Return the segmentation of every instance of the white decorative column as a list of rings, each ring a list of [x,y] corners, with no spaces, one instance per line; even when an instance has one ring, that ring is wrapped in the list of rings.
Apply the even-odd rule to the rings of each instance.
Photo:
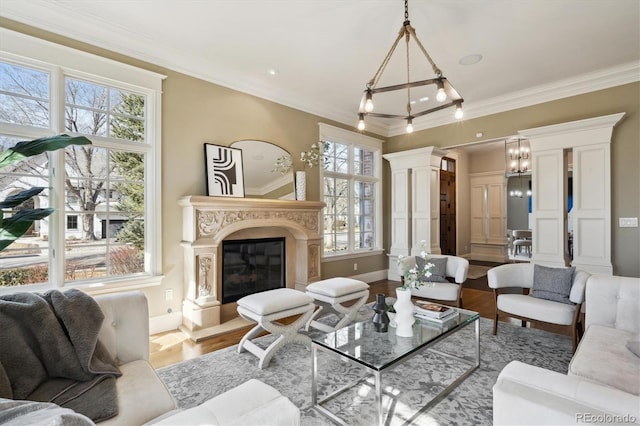
[[[533,211],[533,262],[562,267],[568,263],[567,236],[567,180],[566,153],[573,149],[573,258],[572,265],[587,272],[612,274],[611,251],[611,174],[610,147],[613,128],[623,117],[624,113],[610,115],[526,130],[518,132],[530,140],[533,160],[532,185]]]
[[[417,254],[421,251],[420,242],[424,240],[431,253],[440,253],[439,212],[439,174],[441,158],[448,153],[435,147],[428,147],[383,155],[383,158],[390,162],[391,171],[391,241],[388,278],[392,280],[400,280],[397,271],[397,257]]]

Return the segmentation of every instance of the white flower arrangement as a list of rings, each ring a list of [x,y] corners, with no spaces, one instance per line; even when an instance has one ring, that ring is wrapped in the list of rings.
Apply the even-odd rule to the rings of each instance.
[[[421,247],[420,257],[424,260],[424,267],[419,267],[416,263],[413,267],[409,268],[405,265],[405,261],[406,257],[402,255],[398,256],[397,262],[399,269],[404,277],[404,281],[402,287],[406,289],[418,288],[429,283],[428,279],[432,274],[432,269],[436,266],[432,263],[428,262],[428,253],[426,249],[426,241],[422,240],[420,243]]]
[[[303,163],[305,167],[311,168],[319,165],[323,155],[324,144],[321,140],[320,142],[311,144],[311,150],[301,152],[300,159]]]

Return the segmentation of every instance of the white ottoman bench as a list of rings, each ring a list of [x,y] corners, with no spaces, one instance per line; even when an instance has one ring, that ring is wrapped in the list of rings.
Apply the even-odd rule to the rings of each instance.
[[[219,425],[223,426],[238,425],[244,426],[269,424],[271,426],[298,426],[300,422],[300,410],[287,398],[274,388],[256,379],[251,379],[246,382],[195,407],[181,411],[173,412],[151,422],[151,424],[158,425]]]
[[[349,278],[340,277],[336,277],[315,282],[306,286],[307,294],[317,301],[329,304],[341,317],[337,323],[332,327],[326,324],[321,323],[315,320],[324,307],[319,306],[307,324],[306,329],[312,327],[325,332],[331,332],[343,327],[354,320],[358,310],[366,303],[369,295],[369,285],[365,282]],[[343,303],[355,301],[355,302],[347,306]]]
[[[299,343],[310,346],[311,341],[309,337],[298,332],[311,318],[315,306],[311,297],[300,291],[287,288],[281,288],[253,294],[243,297],[237,301],[237,311],[244,318],[259,323],[247,333],[241,340],[238,347],[238,352],[242,353],[245,349],[257,356],[260,360],[258,365],[260,369],[267,367],[272,357],[277,350],[288,343]],[[250,340],[263,330],[280,336],[264,350]],[[295,321],[287,325],[278,322],[278,320],[296,315],[301,315]]]

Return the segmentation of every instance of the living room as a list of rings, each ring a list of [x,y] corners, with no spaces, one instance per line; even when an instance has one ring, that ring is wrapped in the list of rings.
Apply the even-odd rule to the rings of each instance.
[[[174,66],[180,59],[155,63],[152,56],[139,49],[138,57],[129,51],[117,49],[106,41],[119,39],[121,35],[107,24],[84,39],[74,32],[64,33],[64,25],[47,23],[41,15],[66,15],[68,5],[43,2],[34,6],[6,0],[0,9],[0,28],[14,34],[10,43],[7,33],[1,33],[0,50],[13,49],[13,40],[23,35],[64,46],[154,73],[160,82],[156,89],[162,95],[159,110],[160,155],[156,159],[159,185],[156,190],[158,221],[152,229],[160,237],[148,254],[158,258],[149,271],[150,280],[140,280],[132,285],[116,282],[94,283],[87,291],[97,294],[136,288],[141,289],[148,299],[152,334],[183,326],[183,302],[188,296],[183,228],[183,208],[179,203],[184,196],[207,196],[207,176],[204,164],[203,145],[207,143],[223,146],[242,140],[268,141],[288,151],[295,160],[294,168],[301,171],[304,167],[298,156],[320,140],[321,125],[355,133],[356,110],[351,121],[336,119],[334,115],[323,115],[309,107],[294,108],[295,104],[273,101],[276,97],[259,91],[237,90],[218,84],[211,78],[199,78],[198,72]],[[633,45],[625,49],[630,55],[599,69],[570,76],[530,82],[529,86],[548,84],[556,90],[538,91],[538,102],[518,103],[515,94],[506,92],[496,99],[509,107],[488,107],[474,116],[473,105],[479,110],[482,99],[465,98],[468,118],[461,123],[443,122],[435,125],[415,123],[416,131],[408,135],[397,128],[366,132],[366,136],[380,141],[381,155],[429,147],[459,151],[458,166],[470,173],[496,172],[494,165],[503,159],[487,161],[480,150],[465,155],[465,145],[480,142],[498,142],[525,130],[622,113],[624,117],[614,127],[610,142],[611,165],[610,218],[610,262],[615,276],[640,277],[640,236],[638,228],[618,227],[618,218],[636,218],[640,212],[639,182],[640,136],[637,30],[607,22],[620,39]],[[319,273],[322,279],[337,277],[356,277],[366,281],[386,279],[391,264],[387,255],[392,247],[391,169],[388,161],[381,160],[381,185],[380,244],[371,250],[352,255],[321,258]],[[392,21],[384,31],[390,41],[367,47],[372,50],[373,65],[365,69],[359,95],[400,26],[402,7],[399,3],[398,22]],[[322,201],[320,167],[307,168],[306,198],[309,202]],[[465,213],[460,211],[457,255],[470,258],[472,240],[469,223],[461,220]],[[419,23],[417,5],[411,16],[426,48],[431,51],[430,37]],[[622,2],[619,13],[637,18],[637,2]],[[326,86],[326,91],[342,91],[338,82],[344,70],[333,76],[334,84]],[[575,51],[595,49],[591,38],[574,47]],[[534,62],[520,67],[534,68],[543,75],[544,62]],[[547,50],[552,42],[542,37],[538,50]],[[29,54],[19,51],[10,51],[13,59]],[[576,89],[565,92],[559,88],[565,85]],[[606,46],[592,55],[605,55]],[[447,52],[434,58],[440,63]],[[453,59],[455,65],[459,56],[469,52],[460,52]],[[101,41],[98,32],[106,33]],[[567,1],[568,6],[581,7]],[[461,190],[469,183],[461,182]]]

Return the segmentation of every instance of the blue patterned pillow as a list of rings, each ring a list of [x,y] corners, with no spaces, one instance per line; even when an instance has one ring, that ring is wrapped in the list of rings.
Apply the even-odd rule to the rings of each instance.
[[[567,304],[573,304],[569,298],[573,281],[573,276],[575,271],[575,267],[563,268],[554,268],[534,264],[533,287],[532,296],[537,298],[555,301]]]

